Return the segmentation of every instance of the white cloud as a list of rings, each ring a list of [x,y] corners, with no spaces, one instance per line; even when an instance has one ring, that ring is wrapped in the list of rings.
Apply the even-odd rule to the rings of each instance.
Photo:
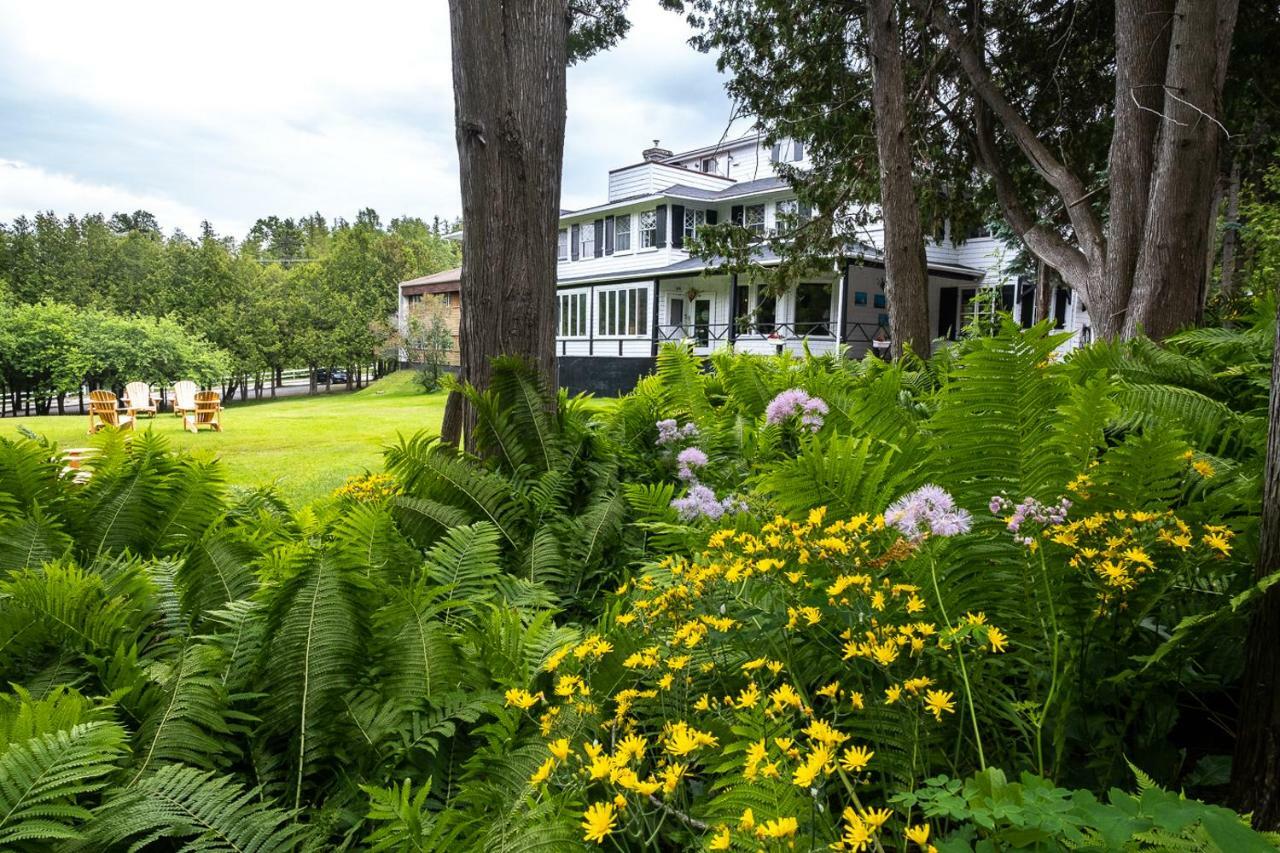
[[[181,228],[189,234],[198,234],[202,216],[200,212],[165,196],[136,193],[121,187],[84,182],[70,175],[50,172],[22,162],[0,159],[0,221],[9,221],[23,215],[30,216],[39,211],[52,210],[62,215],[101,212],[109,216],[113,212],[144,209],[154,213],[165,226]],[[242,223],[235,223],[234,228],[241,229]]]
[[[445,1],[368,0],[356,6],[325,0],[304,3],[227,1],[214,6],[144,0],[111,4],[72,2],[0,4],[0,157],[14,163],[0,173],[0,218],[52,208],[62,213],[147,207],[169,228],[209,219],[220,232],[238,234],[258,216],[320,213],[349,218],[368,205],[384,215],[454,216],[460,209],[453,121],[448,11]],[[630,162],[657,137],[671,148],[691,147],[719,137],[729,113],[713,60],[687,47],[688,30],[682,19],[647,0],[633,0],[631,33],[621,45],[570,69],[564,207],[582,206],[602,199],[609,169]]]

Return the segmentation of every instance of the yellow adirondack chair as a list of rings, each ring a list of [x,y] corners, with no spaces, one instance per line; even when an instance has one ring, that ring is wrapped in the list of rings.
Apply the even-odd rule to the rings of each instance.
[[[125,389],[125,406],[129,415],[133,417],[137,417],[144,414],[154,418],[157,411],[155,400],[152,396],[150,389],[147,383],[136,381],[126,384]]]
[[[109,427],[121,429],[134,429],[135,419],[131,414],[122,413],[118,405],[118,400],[113,392],[102,390],[95,390],[90,392],[89,411],[89,428],[88,432],[92,435],[104,427]]]
[[[195,395],[199,389],[195,382],[188,380],[184,380],[174,383],[173,388],[173,411],[176,416],[195,412]]]
[[[194,411],[184,416],[184,428],[195,434],[201,426],[207,427],[219,432],[223,431],[219,416],[222,410],[219,391],[197,391],[194,396]]]

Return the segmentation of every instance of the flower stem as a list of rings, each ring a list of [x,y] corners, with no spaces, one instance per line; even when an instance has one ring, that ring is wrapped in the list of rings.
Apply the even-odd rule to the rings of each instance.
[[[977,716],[973,700],[972,691],[968,677],[962,649],[958,639],[953,636],[960,672],[974,732],[980,767],[984,772],[987,768]],[[954,634],[954,628],[947,614],[940,591],[936,569],[936,558],[931,555],[930,562],[930,569],[932,581],[940,612],[949,631]]]

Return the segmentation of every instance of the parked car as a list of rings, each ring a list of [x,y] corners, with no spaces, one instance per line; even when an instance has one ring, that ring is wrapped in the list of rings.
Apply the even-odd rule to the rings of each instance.
[[[325,368],[320,368],[316,370],[316,380],[317,384],[329,384],[346,383],[348,380],[348,374],[346,370],[341,368],[336,368],[332,370],[332,379],[329,378],[330,370]]]

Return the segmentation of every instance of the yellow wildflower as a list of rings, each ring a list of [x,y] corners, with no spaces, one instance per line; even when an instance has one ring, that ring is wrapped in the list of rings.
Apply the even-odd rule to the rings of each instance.
[[[926,698],[925,702],[926,706],[934,715],[936,720],[941,721],[943,712],[954,713],[955,707],[953,701],[954,696],[952,692],[945,691],[929,690],[926,694]]]
[[[505,702],[507,707],[515,706],[523,710],[527,710],[543,698],[543,693],[531,694],[526,690],[515,688],[511,688],[505,692]]]
[[[1196,461],[1192,464],[1192,468],[1205,479],[1215,477],[1216,471],[1212,464],[1206,460],[1202,459]]]
[[[739,820],[739,829],[748,831],[754,828],[755,824],[755,821],[752,809],[748,807],[744,811]]]
[[[561,761],[565,761],[570,753],[570,741],[566,738],[561,738],[548,744],[548,749],[555,758]]]
[[[731,845],[731,834],[727,825],[720,825],[717,830],[710,843],[708,849],[712,851],[722,851],[729,850]]]
[[[686,770],[686,765],[679,763],[668,764],[663,770],[662,775],[662,788],[665,793],[670,794],[676,789]]]
[[[988,628],[987,635],[987,640],[991,647],[992,652],[999,653],[1005,651],[1007,645],[1008,637],[997,627],[993,626]]]
[[[582,825],[585,832],[583,840],[601,843],[613,831],[615,819],[615,806],[610,803],[597,803],[590,806],[584,814]]]
[[[774,839],[790,837],[796,834],[798,827],[798,820],[794,817],[783,817],[767,821],[756,830],[757,837]]]
[[[856,773],[865,769],[875,752],[863,746],[851,746],[845,750],[841,758],[841,765],[846,771]]]
[[[922,848],[927,846],[930,833],[930,827],[927,823],[922,825],[910,826],[906,829],[906,835],[907,839]]]
[[[549,757],[544,762],[530,777],[530,783],[533,785],[539,785],[546,781],[554,770],[556,765],[556,759]]]

